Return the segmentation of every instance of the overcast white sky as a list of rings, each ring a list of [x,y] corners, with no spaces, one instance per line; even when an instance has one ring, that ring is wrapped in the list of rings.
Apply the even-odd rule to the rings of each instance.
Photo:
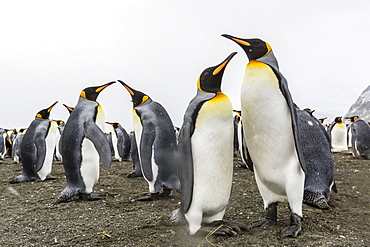
[[[49,107],[55,101],[59,101],[51,113],[51,118],[66,120],[69,114],[62,104],[75,106],[81,91],[87,86],[97,86],[113,80],[121,79],[134,88],[147,94],[166,108],[176,126],[181,126],[184,112],[189,102],[196,93],[196,81],[201,72],[207,67],[218,64],[234,51],[239,52],[229,64],[225,71],[222,89],[232,100],[234,109],[240,109],[240,88],[245,66],[249,62],[241,47],[220,35],[224,33],[244,38],[260,38],[270,43],[278,60],[281,71],[287,79],[294,101],[300,106],[315,109],[317,117],[344,115],[360,94],[370,83],[370,51],[369,46],[370,30],[370,1],[313,0],[309,1],[284,0],[256,1],[245,0],[233,1],[204,0],[200,1],[149,0],[115,1],[0,1],[0,60],[1,106],[0,128],[26,128],[39,110]],[[102,91],[98,99],[106,113],[106,121],[120,122],[129,132],[132,128],[131,109],[131,97],[120,84],[115,84]]]

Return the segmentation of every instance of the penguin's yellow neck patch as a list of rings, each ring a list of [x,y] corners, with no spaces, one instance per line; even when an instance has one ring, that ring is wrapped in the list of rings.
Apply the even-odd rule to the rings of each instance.
[[[209,101],[215,102],[225,100],[229,98],[224,94],[221,92],[217,92],[215,97],[214,97]]]
[[[86,96],[86,95],[85,91],[82,91],[80,95],[80,97],[87,99]]]
[[[266,64],[255,60],[251,60],[247,65],[247,67],[253,67],[251,66],[258,67],[262,67],[266,66]]]

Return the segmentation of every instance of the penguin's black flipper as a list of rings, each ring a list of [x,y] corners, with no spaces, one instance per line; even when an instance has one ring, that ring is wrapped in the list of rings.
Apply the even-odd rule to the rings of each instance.
[[[268,64],[272,69],[279,80],[280,90],[287,102],[291,115],[292,126],[295,143],[296,148],[299,161],[303,171],[306,173],[306,165],[304,160],[303,153],[300,142],[299,141],[299,137],[298,118],[296,110],[296,106],[294,103],[289,90],[288,87],[287,81],[285,78],[275,67]]]
[[[36,136],[35,140],[36,152],[36,159],[34,163],[34,169],[35,173],[36,173],[41,170],[42,167],[45,159],[46,151],[46,143],[45,138],[43,138]]]
[[[155,129],[153,123],[148,121],[148,123],[143,123],[143,127],[142,132],[140,144],[140,155],[141,159],[142,171],[143,174],[147,180],[151,181],[153,180],[152,165],[152,148],[155,138],[156,134]]]
[[[103,132],[95,123],[91,122],[85,122],[85,130],[84,128],[86,138],[90,140],[94,145],[100,157],[100,161],[101,161],[105,170],[109,170],[111,162],[112,158],[111,156],[111,152],[108,140]]]
[[[122,133],[120,133],[121,131],[118,127],[116,131],[115,129],[117,136],[117,142],[118,152],[119,156],[123,158],[124,157],[123,148],[123,144],[124,142]]]

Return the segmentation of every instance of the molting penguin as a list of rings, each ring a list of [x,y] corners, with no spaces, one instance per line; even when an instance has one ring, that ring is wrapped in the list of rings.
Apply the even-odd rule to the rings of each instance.
[[[361,158],[370,159],[370,127],[365,121],[356,116],[348,118],[352,121],[351,128],[351,136],[352,150],[353,156],[357,158]]]
[[[126,89],[132,97],[133,107],[132,115],[134,129],[138,146],[138,151],[141,164],[141,168],[143,175],[149,186],[149,194],[137,200],[152,200],[160,196],[168,196],[173,189],[178,191],[180,188],[180,181],[178,175],[179,164],[178,149],[174,130],[172,122],[168,114],[162,105],[154,101],[147,95],[130,87],[123,82],[119,81]]]
[[[243,122],[243,127],[246,143],[253,165],[256,181],[264,202],[264,207],[267,211],[265,219],[255,221],[251,223],[252,227],[266,227],[277,224],[277,205],[279,201],[287,199],[291,210],[290,226],[282,231],[283,237],[291,236],[296,237],[301,231],[302,208],[303,192],[305,176],[305,169],[304,161],[298,138],[297,115],[293,101],[290,94],[286,80],[279,70],[278,63],[269,44],[259,39],[243,39],[227,35],[221,35],[232,40],[242,47],[249,59],[245,72],[241,90],[241,99],[242,117],[249,120]]]
[[[227,225],[231,227],[222,227],[219,229],[220,233],[229,235],[232,229],[236,231],[246,230],[248,228],[241,224],[222,220],[228,203],[231,192],[233,172],[233,145],[234,133],[233,112],[231,102],[227,96],[221,92],[221,83],[223,74],[227,64],[236,53],[233,53],[221,63],[216,66],[205,69],[198,79],[197,86],[197,94],[191,101],[185,113],[183,123],[179,135],[179,148],[181,164],[181,208],[173,212],[172,221],[179,221],[184,217],[186,218],[188,234],[193,235],[199,231],[203,232],[204,228],[201,229],[202,224],[223,225]]]
[[[67,181],[67,185],[55,203],[64,202],[79,194],[82,199],[93,200],[102,199],[98,195],[92,194],[93,187],[99,178],[99,158],[103,165],[104,169],[109,169],[111,162],[111,152],[108,141],[103,131],[105,122],[103,109],[96,99],[101,91],[115,82],[114,81],[101,86],[85,88],[81,93],[77,104],[71,113],[67,121],[61,138],[62,148],[63,164]]]
[[[130,151],[131,155],[131,159],[133,163],[133,169],[134,169],[127,177],[129,178],[140,177],[144,176],[142,174],[140,162],[139,157],[137,144],[136,140],[135,133],[134,131],[131,131],[129,135],[131,142],[131,147]]]
[[[331,143],[331,151],[334,152],[348,151],[347,138],[347,129],[346,124],[342,121],[342,117],[336,117],[329,127],[328,130],[329,135]]]
[[[331,189],[334,184],[334,175],[335,171],[334,164],[334,160],[331,151],[329,137],[323,125],[311,114],[314,112],[307,108],[303,110],[297,109],[300,142],[303,150],[303,155],[307,169],[304,188],[304,197],[303,199],[305,203],[313,205],[322,209],[328,209],[329,207],[328,203],[330,196]]]
[[[121,125],[122,124],[114,122],[116,123],[105,122],[108,124],[112,126],[113,127],[112,138],[112,143],[113,145],[115,158],[120,161],[130,161],[130,153],[131,143],[130,138],[126,131]]]
[[[37,113],[35,118],[27,129],[27,131],[24,135],[21,145],[21,150],[20,155],[23,166],[23,173],[9,183],[14,183],[32,181],[42,181],[46,179],[46,176],[50,174],[52,169],[52,164],[55,146],[56,127],[56,123],[50,120],[49,121],[50,112],[57,103],[56,102],[48,108],[42,110]]]

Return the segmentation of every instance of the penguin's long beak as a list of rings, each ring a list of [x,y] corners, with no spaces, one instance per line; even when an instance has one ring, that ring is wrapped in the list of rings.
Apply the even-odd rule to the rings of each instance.
[[[113,125],[113,123],[107,122],[104,123],[114,126]]]
[[[117,81],[120,82],[132,96],[135,95],[135,94],[132,88],[131,88],[126,84],[122,81],[120,80]]]
[[[57,101],[51,105],[47,110],[49,113],[53,108],[53,107],[59,102]]]
[[[217,75],[218,74],[223,70],[224,70],[226,66],[229,62],[237,53],[238,52],[234,52],[232,53],[222,62],[221,62],[213,72],[213,75]]]
[[[94,91],[98,93],[100,92],[107,87],[115,83],[117,81],[114,81],[107,83],[99,87]]]
[[[222,36],[231,40],[232,40],[242,46],[250,46],[252,45],[248,42],[240,38],[235,37],[227,34],[223,34],[220,36]]]

